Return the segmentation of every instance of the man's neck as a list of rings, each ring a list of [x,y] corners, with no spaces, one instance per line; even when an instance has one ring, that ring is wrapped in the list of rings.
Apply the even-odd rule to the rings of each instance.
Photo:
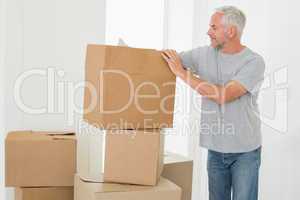
[[[246,47],[239,42],[235,42],[237,43],[229,43],[225,44],[221,50],[222,53],[231,54],[239,53],[241,51]]]

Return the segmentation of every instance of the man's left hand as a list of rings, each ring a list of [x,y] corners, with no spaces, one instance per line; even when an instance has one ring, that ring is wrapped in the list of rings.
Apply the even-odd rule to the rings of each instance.
[[[168,65],[173,73],[177,76],[183,76],[186,71],[185,70],[182,65],[181,60],[179,56],[175,50],[165,50],[161,52],[164,59],[168,64]]]

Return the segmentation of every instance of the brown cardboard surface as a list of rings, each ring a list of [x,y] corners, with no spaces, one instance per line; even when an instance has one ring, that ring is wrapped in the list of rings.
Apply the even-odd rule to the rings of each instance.
[[[175,82],[176,78],[163,59],[160,51],[148,49],[142,49],[126,47],[102,45],[88,45],[86,57],[86,68],[85,75],[87,83],[84,96],[84,107],[86,111],[84,115],[84,119],[95,126],[105,129],[126,129],[159,128],[172,127],[173,121],[173,116],[175,89]]]
[[[80,179],[78,175],[75,175],[74,194],[75,200],[142,200],[140,199],[147,200],[180,200],[181,196],[181,189],[176,185],[170,181],[164,178],[161,178],[157,186],[151,187],[153,186],[141,186],[121,184],[107,183],[96,183],[86,182]]]
[[[153,186],[156,185],[160,177],[163,167],[164,135],[160,129],[150,129],[146,130],[113,130],[107,131],[105,149],[104,178],[104,182],[109,182],[126,183],[142,185],[149,185]]]
[[[164,157],[164,168],[162,174],[163,177],[168,179],[173,182],[180,187],[181,187],[182,191],[182,200],[191,200],[192,192],[193,167],[193,161],[190,159],[186,157],[177,154],[171,153],[167,153]]]
[[[19,187],[15,189],[15,200],[73,200],[74,190],[73,192],[73,187],[47,187],[27,188],[19,188]]]
[[[24,187],[57,186],[73,186],[74,173],[76,172],[76,140],[74,135],[66,135],[50,132],[19,131],[18,131],[8,133],[5,142],[5,174],[6,186]]]

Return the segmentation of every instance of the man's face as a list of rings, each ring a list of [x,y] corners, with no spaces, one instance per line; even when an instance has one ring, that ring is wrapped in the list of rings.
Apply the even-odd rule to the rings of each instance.
[[[212,15],[209,26],[209,29],[207,33],[209,35],[211,42],[211,46],[215,48],[222,48],[227,40],[224,24],[223,26],[222,22],[222,18],[223,14],[221,13],[216,12],[216,13]]]

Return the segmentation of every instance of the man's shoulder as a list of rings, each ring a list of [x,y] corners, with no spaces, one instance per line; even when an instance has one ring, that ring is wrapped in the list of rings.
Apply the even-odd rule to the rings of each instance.
[[[246,53],[243,55],[245,55],[243,59],[242,63],[239,68],[239,69],[244,71],[245,73],[246,71],[249,73],[259,73],[263,74],[265,69],[265,62],[263,56],[256,52],[248,48]]]
[[[246,56],[245,54],[245,58],[248,62],[255,61],[253,60],[264,62],[264,60],[263,56],[258,53],[247,47],[246,46],[247,50],[248,50]]]

